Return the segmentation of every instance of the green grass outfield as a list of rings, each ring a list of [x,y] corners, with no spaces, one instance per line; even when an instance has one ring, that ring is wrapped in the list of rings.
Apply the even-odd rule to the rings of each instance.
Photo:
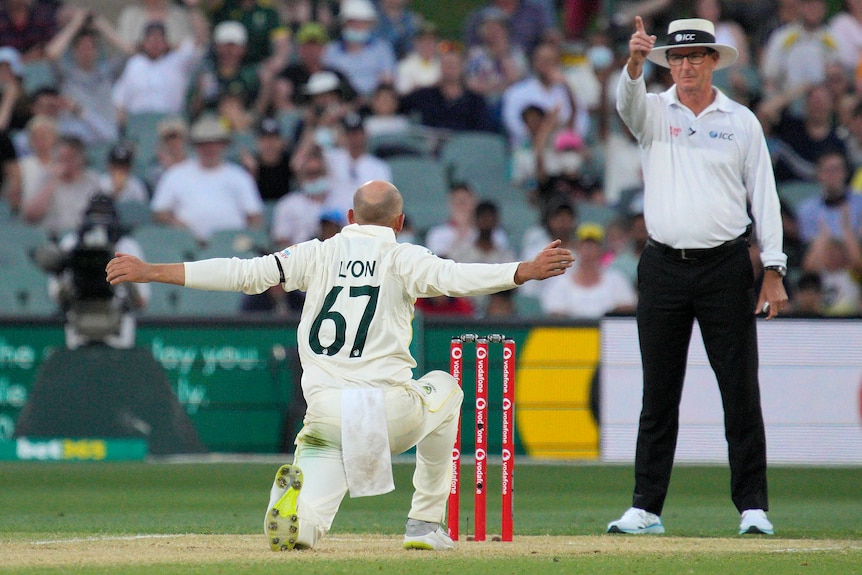
[[[262,534],[262,517],[276,463],[0,463],[0,573],[148,573],[288,573],[286,563],[295,563],[294,575],[341,573],[447,573],[460,574],[553,573],[862,574],[862,468],[774,468],[770,469],[771,513],[778,536],[736,536],[738,516],[729,499],[729,479],[726,467],[676,467],[663,519],[666,536],[604,536],[606,522],[618,517],[629,504],[633,472],[629,466],[518,464],[515,477],[515,543],[461,541],[455,553],[406,552],[399,546],[410,498],[412,463],[395,464],[397,492],[376,498],[346,499],[331,531],[318,550],[298,553],[271,553]],[[499,468],[492,465],[489,502],[488,534],[499,532]],[[472,496],[462,493],[462,522],[472,522]],[[472,466],[463,466],[464,480],[471,478]]]

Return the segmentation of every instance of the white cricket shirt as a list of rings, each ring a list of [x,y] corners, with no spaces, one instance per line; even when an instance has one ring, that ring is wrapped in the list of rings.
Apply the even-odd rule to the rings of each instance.
[[[251,259],[221,258],[185,263],[185,286],[190,288],[260,293],[280,282],[277,259],[284,271],[283,289],[308,291],[296,336],[304,373],[302,383],[306,399],[322,389],[374,387],[404,384],[413,377],[412,370],[417,364],[409,353],[415,298],[443,295],[466,296],[487,294],[515,287],[514,276],[519,263],[493,264],[467,264],[439,258],[423,247],[397,241],[393,230],[387,227],[351,224],[325,242],[313,240],[295,245],[274,254]]]
[[[661,94],[647,94],[643,74],[633,81],[624,67],[617,89],[617,111],[640,143],[645,187],[644,214],[649,235],[657,241],[675,248],[710,248],[739,237],[751,222],[747,210],[747,201],[751,204],[764,265],[786,265],[786,256],[782,250],[783,236],[779,202],[770,158],[760,123],[749,109],[731,100],[717,88],[715,101],[697,116],[679,101],[675,85]]]

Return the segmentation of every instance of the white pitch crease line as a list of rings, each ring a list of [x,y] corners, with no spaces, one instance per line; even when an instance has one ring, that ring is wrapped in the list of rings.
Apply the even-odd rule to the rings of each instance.
[[[37,545],[44,545],[68,543],[94,542],[97,541],[125,541],[151,539],[156,539],[198,536],[194,534],[142,534],[144,535],[120,536],[97,536],[82,538],[59,539],[55,540],[35,541],[30,542],[30,544]]]

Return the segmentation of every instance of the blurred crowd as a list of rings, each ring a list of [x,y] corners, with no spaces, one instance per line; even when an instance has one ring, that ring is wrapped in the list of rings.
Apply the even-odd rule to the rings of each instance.
[[[636,14],[643,17],[647,31],[663,39],[669,20],[695,16],[715,21],[718,41],[738,48],[739,64],[714,76],[718,87],[756,112],[766,133],[782,205],[792,313],[802,316],[855,316],[862,307],[862,0],[648,0],[627,2],[594,0],[479,0],[472,2],[458,34],[444,34],[429,1],[422,13],[407,0],[124,0],[115,20],[93,10],[97,3],[67,0],[1,0],[0,5],[0,226],[37,226],[56,239],[79,227],[94,193],[112,197],[129,235],[158,225],[186,231],[202,251],[216,234],[232,230],[253,232],[254,247],[260,254],[311,239],[331,237],[344,225],[354,189],[367,180],[382,179],[422,187],[422,182],[400,182],[392,163],[408,156],[437,160],[447,142],[476,133],[500,142],[506,174],[484,174],[481,162],[466,173],[445,170],[446,188],[437,200],[449,213],[431,222],[407,200],[408,225],[398,239],[423,244],[440,256],[467,262],[499,262],[531,257],[554,237],[576,252],[576,267],[561,278],[482,299],[439,298],[418,302],[423,313],[507,317],[522,315],[591,319],[636,308],[637,260],[646,243],[639,148],[615,114],[615,91]],[[244,299],[237,311],[289,313],[302,305],[302,295],[274,292]],[[651,91],[663,91],[672,82],[666,69],[652,66],[645,71]],[[502,182],[495,188],[479,185],[491,176]]]

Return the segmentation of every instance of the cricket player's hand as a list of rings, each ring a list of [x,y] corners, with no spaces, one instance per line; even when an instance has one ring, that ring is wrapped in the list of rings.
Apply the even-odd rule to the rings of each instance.
[[[114,258],[108,262],[106,267],[107,281],[112,285],[128,282],[141,283],[158,282],[179,285],[184,285],[185,276],[183,263],[169,264],[150,264],[132,255],[120,253],[116,253]]]
[[[552,277],[561,275],[573,265],[574,257],[571,250],[559,247],[562,241],[558,239],[551,243],[538,253],[533,260],[519,263],[514,280],[519,286],[529,280],[543,280]]]

